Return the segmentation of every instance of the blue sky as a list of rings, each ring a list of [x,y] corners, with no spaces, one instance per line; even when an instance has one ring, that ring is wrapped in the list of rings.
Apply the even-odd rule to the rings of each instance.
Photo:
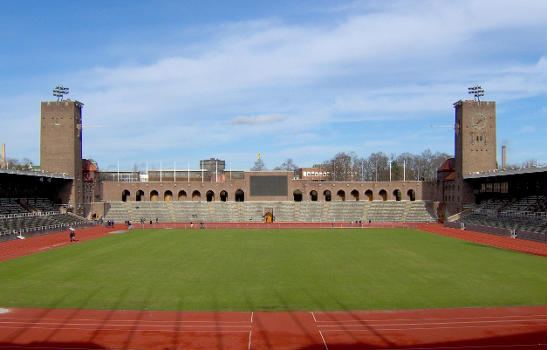
[[[531,159],[547,161],[547,5],[545,1],[418,1],[401,1],[229,1],[14,1],[5,3],[0,14],[0,91],[0,142],[6,144],[8,157],[39,161],[39,101],[54,100],[50,90],[60,83],[71,88],[69,98],[84,102],[84,158],[95,158],[102,170],[128,169],[133,165],[172,168],[175,161],[179,169],[199,168],[199,160],[217,156],[236,169],[250,169],[259,151],[268,169],[291,157],[302,168],[332,157],[338,152],[354,152],[363,157],[380,150],[386,154],[430,150],[454,154],[453,130],[430,126],[454,124],[453,102],[468,98],[467,87],[480,83],[486,90],[484,99],[497,101],[498,155],[502,144],[508,145],[508,162],[515,164]]]

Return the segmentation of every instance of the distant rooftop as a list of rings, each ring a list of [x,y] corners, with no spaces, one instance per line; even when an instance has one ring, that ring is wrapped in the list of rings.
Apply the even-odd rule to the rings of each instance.
[[[71,176],[67,174],[62,174],[50,173],[42,171],[23,170],[7,169],[0,169],[0,174],[24,175],[29,176],[52,178],[67,179],[72,180],[75,179]]]
[[[528,174],[535,173],[547,172],[547,167],[529,167],[531,168],[508,169],[492,170],[494,171],[472,173],[464,175],[464,179],[482,178],[491,177],[518,175]]]

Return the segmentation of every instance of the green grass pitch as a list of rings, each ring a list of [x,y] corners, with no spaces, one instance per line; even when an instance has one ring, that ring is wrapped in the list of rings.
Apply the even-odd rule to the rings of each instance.
[[[414,230],[390,229],[352,229],[320,230],[304,229],[300,230],[135,230],[6,261],[0,263],[0,307],[43,307],[64,308],[227,311],[273,310],[350,310],[428,308],[516,305],[546,305],[546,258],[489,247]]]

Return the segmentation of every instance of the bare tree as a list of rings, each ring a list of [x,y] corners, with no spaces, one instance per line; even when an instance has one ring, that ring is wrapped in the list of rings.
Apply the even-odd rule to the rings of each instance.
[[[436,177],[436,172],[438,168],[450,155],[438,152],[433,153],[428,149],[417,155],[406,152],[399,155],[393,154],[389,156],[381,152],[371,153],[368,158],[361,158],[352,152],[348,154],[343,152],[335,155],[333,159],[324,161],[321,166],[329,172],[329,180],[344,181],[388,181],[390,178],[390,162],[391,164],[391,179],[394,181],[405,180],[434,180]]]
[[[539,163],[540,164],[537,159],[528,159],[522,163],[522,168],[527,168],[538,167]]]
[[[373,181],[385,181],[389,180],[389,158],[382,152],[376,152],[378,153],[373,153],[369,156],[368,160],[369,164],[369,167],[373,169]]]
[[[274,170],[279,170],[294,171],[299,168],[298,167],[293,161],[292,158],[290,158],[285,161],[279,166],[275,167]]]
[[[8,169],[18,169],[20,166],[20,164],[18,160],[13,158],[7,158],[6,160],[6,164]]]

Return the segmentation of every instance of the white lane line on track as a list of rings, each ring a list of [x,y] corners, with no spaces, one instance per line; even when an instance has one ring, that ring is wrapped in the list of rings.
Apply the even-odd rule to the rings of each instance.
[[[251,316],[250,321],[251,325],[253,322],[254,312],[251,312]]]
[[[50,322],[1,322],[0,320],[0,325],[19,325],[32,326],[36,325],[47,326],[63,326],[61,327],[70,326],[94,326],[99,327],[105,323],[72,323]],[[176,327],[190,327],[213,328],[217,328],[220,326],[216,324],[209,324],[205,325],[201,324],[195,325],[176,325]],[[119,324],[112,322],[107,324],[108,326],[113,327],[134,327],[136,324]],[[219,327],[230,328],[250,328],[250,325],[225,325]],[[155,327],[165,327],[170,325],[159,325],[147,324],[147,322],[140,322],[138,326]]]
[[[42,250],[50,249],[58,247],[63,245],[67,245],[69,243],[64,242],[63,243],[59,243],[43,247],[37,249],[37,251]]]
[[[540,317],[547,318],[547,314],[539,314],[537,315],[517,315],[497,316],[459,317],[452,317],[424,318],[418,318],[421,320],[439,320],[443,321],[452,320],[465,320],[488,319],[506,319],[517,318],[536,317]],[[313,312],[312,311],[312,315],[317,323],[328,323],[361,322],[377,322],[406,321],[416,321],[417,318],[404,318],[382,319],[362,319],[340,320],[324,320],[326,321],[317,320]]]
[[[397,331],[420,330],[431,330],[450,329],[473,328],[492,328],[492,325],[488,325],[464,326],[459,325],[451,327],[450,326],[430,327],[416,327],[394,328],[374,328],[374,332],[387,331]],[[372,330],[363,327],[358,329],[323,329],[320,331],[327,332],[372,332]],[[500,325],[496,326],[496,329],[503,328],[507,328],[526,327],[530,328],[534,325],[527,324],[519,325],[510,324],[508,325]],[[538,327],[544,325],[537,325]]]
[[[317,323],[318,322],[315,316],[314,312],[311,312],[311,314],[313,318],[315,323]]]
[[[325,325],[321,324],[316,326],[319,327],[324,328],[331,327],[338,327],[342,326],[357,327],[362,326],[362,327],[385,326],[412,326],[417,325],[421,326],[434,325],[450,325],[467,324],[471,324],[504,323],[509,323],[507,320],[482,320],[480,321],[475,321],[437,322],[430,322],[408,323],[397,323],[379,324],[368,322],[363,322],[363,324],[333,324]],[[513,324],[525,322],[547,322],[546,318],[535,318],[531,319],[527,319],[513,320],[510,323]]]
[[[328,350],[328,346],[327,345],[324,337],[321,331],[319,331],[319,333],[321,337],[326,350]]]
[[[133,329],[105,328],[98,329],[96,328],[69,327],[36,327],[32,326],[31,330],[41,329],[46,330],[74,330],[94,332],[110,331],[117,332],[145,332],[168,333],[243,333],[247,334],[249,330],[185,330],[163,329],[139,329],[141,328]],[[10,329],[25,329],[29,330],[29,327],[25,326],[9,326],[1,328],[5,330]]]
[[[166,323],[170,324],[187,323],[206,323],[218,325],[219,324],[249,324],[249,321],[202,321],[194,320],[196,321],[188,320],[187,321],[181,320],[147,320],[143,323]],[[38,321],[34,318],[16,318],[12,317],[4,318],[0,317],[0,323],[9,322],[17,322],[34,323],[46,321],[53,323],[64,323],[66,319],[50,318],[42,318]],[[70,320],[81,322],[89,321],[96,322],[102,322],[106,320],[101,319],[80,319],[74,318]],[[119,320],[109,320],[112,322],[123,322],[134,323],[137,319],[123,319]]]
[[[251,344],[252,330],[250,330],[249,333],[248,346],[248,350],[251,350]]]
[[[496,350],[501,348],[506,349],[510,349],[514,348],[519,349],[527,348],[538,349],[543,349],[542,347],[546,346],[547,344],[521,344],[491,345],[482,345],[472,346],[474,345],[466,346],[443,346],[442,350],[443,349],[447,350],[448,349],[496,349]],[[368,350],[435,350],[439,348],[423,347],[398,347],[396,348],[368,348]],[[115,349],[109,349],[112,350],[117,350]]]

